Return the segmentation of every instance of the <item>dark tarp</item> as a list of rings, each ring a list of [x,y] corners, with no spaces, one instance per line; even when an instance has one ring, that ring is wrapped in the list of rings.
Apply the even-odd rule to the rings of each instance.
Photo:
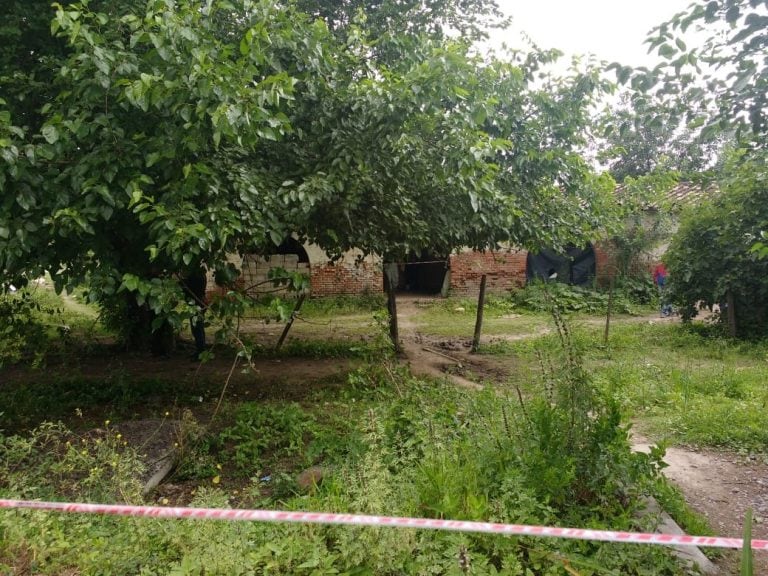
[[[596,262],[594,250],[591,245],[585,248],[569,247],[564,255],[545,248],[537,254],[529,253],[527,257],[527,264],[526,273],[528,281],[536,278],[545,280],[549,279],[560,282],[576,285],[590,285],[594,279],[596,271]],[[556,277],[552,278],[555,273]]]

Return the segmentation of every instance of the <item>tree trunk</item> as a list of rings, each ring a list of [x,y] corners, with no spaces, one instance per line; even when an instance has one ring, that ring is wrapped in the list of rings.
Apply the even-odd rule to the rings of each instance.
[[[393,273],[385,266],[385,282],[388,300],[387,304],[389,315],[389,330],[391,339],[396,353],[401,351],[398,328],[397,318],[396,295],[396,281]]]
[[[302,293],[299,297],[287,323],[276,345],[275,350],[280,350],[280,349],[290,330],[295,319],[301,308],[306,297],[306,294]]]
[[[487,277],[484,273],[481,278],[480,289],[478,299],[476,322],[475,327],[473,341],[471,349],[473,353],[477,352],[479,348],[482,328],[486,283]]]
[[[613,298],[614,280],[611,276],[609,287],[609,293],[608,298],[606,320],[604,334],[604,345],[608,345],[610,323],[612,311],[612,302]]]
[[[729,289],[726,294],[727,312],[727,319],[729,335],[734,338],[737,338],[738,330],[734,298],[732,291]]]

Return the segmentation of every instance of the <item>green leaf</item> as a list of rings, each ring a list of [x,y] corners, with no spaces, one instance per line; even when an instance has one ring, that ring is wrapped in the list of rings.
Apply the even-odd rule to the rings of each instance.
[[[53,144],[57,142],[59,138],[59,133],[56,127],[52,125],[46,125],[42,128],[41,132],[46,141],[50,144]]]
[[[671,59],[677,53],[677,49],[668,43],[664,43],[659,47],[658,52],[659,55],[667,59]]]
[[[162,154],[159,152],[153,152],[149,154],[148,154],[146,158],[146,167],[150,167],[157,163],[162,157]]]
[[[675,41],[676,45],[679,50],[684,51],[686,50],[686,46],[685,42],[682,39],[678,38]]]
[[[122,285],[128,290],[132,292],[137,290],[140,282],[140,280],[138,276],[131,274],[124,274],[122,281]]]

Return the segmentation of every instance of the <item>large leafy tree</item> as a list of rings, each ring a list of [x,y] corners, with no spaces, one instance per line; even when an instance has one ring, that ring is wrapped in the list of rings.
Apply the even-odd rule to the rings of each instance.
[[[618,103],[605,109],[598,117],[596,131],[599,135],[597,159],[609,168],[611,174],[617,182],[621,183],[628,177],[636,178],[665,170],[679,173],[683,179],[693,177],[707,170],[714,164],[723,145],[723,137],[710,132],[704,134],[695,126],[688,125],[680,115],[673,114],[671,108],[651,95],[638,92],[625,92]]]
[[[0,179],[4,194],[0,218],[0,267],[6,277],[50,272],[58,287],[87,282],[93,298],[120,312],[125,306],[153,325],[193,313],[181,299],[176,277],[204,262],[226,280],[233,278],[226,254],[278,243],[292,231],[336,253],[352,246],[377,253],[397,253],[429,245],[447,250],[462,245],[489,247],[503,239],[530,246],[578,241],[596,234],[601,224],[596,214],[609,212],[608,181],[596,179],[577,153],[589,103],[602,86],[593,73],[578,74],[532,89],[533,71],[550,55],[534,54],[517,63],[485,62],[469,57],[467,45],[445,39],[442,34],[372,34],[357,22],[345,23],[345,34],[332,34],[324,22],[270,1],[211,2],[156,0],[145,3],[83,3],[57,7],[53,29],[66,46],[40,114],[40,128],[22,122],[12,109],[0,116],[0,150],[4,159]]]
[[[765,176],[767,170],[765,153],[747,155],[743,152],[733,154],[726,164],[721,182],[721,195],[689,210],[682,220],[679,231],[673,239],[666,257],[669,267],[673,297],[683,310],[685,318],[694,315],[698,303],[721,306],[721,321],[725,323],[729,319],[727,306],[731,306],[731,330],[735,336],[764,337],[768,331],[768,260],[761,259],[750,247],[768,221],[768,187]]]
[[[87,281],[96,300],[123,302],[118,292],[128,292],[139,307],[150,306],[149,322],[178,308],[180,300],[173,275],[204,261],[221,270],[227,254],[249,238],[284,234],[292,215],[284,208],[269,177],[243,168],[249,153],[291,129],[286,113],[298,82],[308,84],[322,78],[330,56],[324,48],[328,35],[323,24],[314,24],[268,2],[225,3],[169,2],[160,0],[135,13],[129,3],[121,13],[95,12],[83,3],[57,7],[52,30],[67,40],[69,54],[56,74],[56,96],[40,109],[45,121],[39,131],[9,128],[9,114],[3,116],[13,137],[2,141],[5,162],[0,179],[5,188],[0,223],[0,267],[8,274],[35,275],[49,270],[58,287]],[[236,43],[221,22],[237,22],[239,33]]]

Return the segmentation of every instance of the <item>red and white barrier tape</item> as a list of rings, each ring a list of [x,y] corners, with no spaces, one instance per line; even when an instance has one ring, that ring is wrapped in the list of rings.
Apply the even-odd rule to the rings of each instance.
[[[0,499],[0,508],[14,509],[19,508],[45,510],[61,512],[162,518],[207,519],[238,521],[282,522],[411,528],[500,534],[522,536],[550,537],[614,542],[677,546],[691,546],[729,548],[742,548],[742,540],[737,538],[641,533],[525,525],[415,518],[325,513],[258,510],[191,508],[48,502]],[[751,540],[752,548],[758,550],[768,550],[768,540]]]

